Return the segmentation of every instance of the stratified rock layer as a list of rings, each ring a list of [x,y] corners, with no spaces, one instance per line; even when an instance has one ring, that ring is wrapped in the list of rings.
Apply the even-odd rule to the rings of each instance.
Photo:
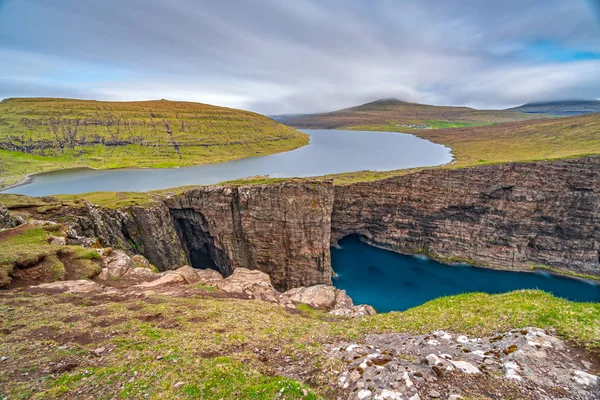
[[[424,253],[445,261],[469,262],[477,265],[510,269],[527,269],[534,265],[543,265],[567,271],[600,276],[599,259],[600,237],[600,157],[585,157],[577,159],[549,162],[514,163],[459,169],[432,169],[375,182],[368,182],[336,187],[332,221],[332,245],[343,237],[352,234],[359,234],[372,244],[403,253]]]
[[[204,187],[191,190],[167,200],[166,203],[172,214],[179,234],[194,267],[204,268],[212,267],[229,276],[237,268],[257,269],[270,275],[274,286],[280,289],[331,283],[332,274],[329,249],[331,218],[333,203],[333,184],[329,182],[300,182],[292,181],[278,184],[234,187]]]

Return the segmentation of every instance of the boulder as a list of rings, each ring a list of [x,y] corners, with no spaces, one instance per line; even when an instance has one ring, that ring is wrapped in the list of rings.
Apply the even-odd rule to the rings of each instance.
[[[139,288],[153,288],[161,286],[176,284],[182,284],[186,283],[185,278],[181,274],[171,271],[164,274],[157,279],[153,280],[149,282],[145,282],[134,286],[134,287]]]
[[[40,289],[70,293],[87,293],[98,292],[103,291],[103,287],[100,285],[94,282],[86,280],[76,280],[74,281],[59,281],[51,283],[47,283],[31,287],[33,289]]]
[[[340,290],[332,286],[322,285],[315,285],[317,286],[295,288],[283,293],[293,302],[306,304],[315,309],[330,310],[346,309],[351,310],[354,305],[352,299],[346,294],[345,290]]]
[[[331,314],[337,316],[341,316],[351,318],[358,318],[362,317],[376,314],[376,310],[372,306],[368,305],[357,305],[359,306],[354,306],[347,308],[341,308],[335,309],[329,312]]]
[[[104,267],[99,277],[102,280],[120,280],[128,271],[134,267],[134,264],[132,260],[125,252],[118,250],[111,250],[109,251],[104,250],[98,253],[102,255]]]
[[[215,286],[222,291],[227,293],[243,295],[250,298],[279,303],[281,295],[272,286],[269,276],[262,272],[255,270],[250,270],[243,268],[237,268],[232,275],[220,281],[215,281]],[[289,302],[285,299],[281,299],[284,305]]]
[[[200,282],[205,283],[209,283],[215,281],[221,280],[223,279],[222,275],[218,272],[214,270],[210,269],[195,269],[187,265],[171,272],[179,274],[183,277],[187,284],[194,284]]]
[[[7,208],[2,204],[0,204],[0,229],[13,228],[19,226],[25,222],[24,218],[20,216],[12,216]]]
[[[135,255],[131,257],[131,259],[135,268],[141,268],[150,269],[150,270],[154,269],[150,262],[143,256],[141,255]]]

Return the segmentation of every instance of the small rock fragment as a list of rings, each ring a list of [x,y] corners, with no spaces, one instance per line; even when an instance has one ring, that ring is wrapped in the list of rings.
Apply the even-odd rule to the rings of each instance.
[[[175,383],[173,386],[174,389],[178,389],[182,387],[184,384],[184,382],[180,382],[182,381]]]

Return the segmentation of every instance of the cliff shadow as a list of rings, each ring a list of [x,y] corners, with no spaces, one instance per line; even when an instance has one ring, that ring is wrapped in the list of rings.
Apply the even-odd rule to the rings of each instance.
[[[230,275],[232,271],[228,258],[223,250],[216,247],[214,243],[214,238],[210,235],[207,222],[204,216],[193,209],[172,209],[171,213],[177,233],[189,258],[193,268],[200,269],[212,269],[218,271],[224,276]]]

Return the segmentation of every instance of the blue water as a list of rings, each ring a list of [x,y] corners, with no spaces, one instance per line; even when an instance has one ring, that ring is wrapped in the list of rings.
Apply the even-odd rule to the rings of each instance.
[[[265,156],[247,158],[228,162],[169,169],[118,169],[114,170],[70,169],[35,175],[32,179],[31,183],[6,190],[5,193],[15,193],[33,196],[43,196],[55,194],[75,194],[99,191],[147,191],[189,185],[207,185],[257,175],[275,177],[307,177],[366,170],[381,171],[440,165],[450,162],[452,158],[450,149],[412,135],[388,132],[326,130],[302,130],[311,137],[309,145],[292,151]]]
[[[339,241],[340,249],[331,248],[332,267],[338,276],[334,280],[334,285],[338,288],[346,290],[356,304],[370,304],[379,312],[400,311],[417,306],[438,297],[470,292],[502,293],[522,289],[539,289],[569,300],[584,302],[600,302],[600,285],[582,280],[563,277],[541,272],[536,273],[503,271],[467,266],[452,266],[443,264],[427,258],[403,255],[371,246],[363,242],[357,236],[349,236]]]

